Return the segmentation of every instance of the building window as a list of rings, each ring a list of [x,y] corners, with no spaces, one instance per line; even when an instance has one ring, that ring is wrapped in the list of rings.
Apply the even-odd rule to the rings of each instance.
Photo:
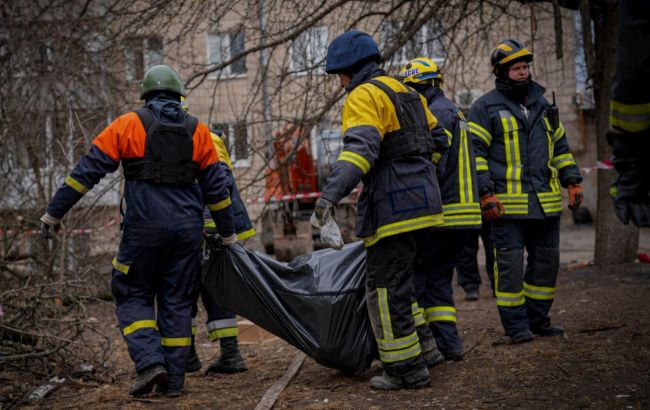
[[[318,73],[324,73],[324,62],[327,54],[328,28],[322,27],[311,27],[300,34],[290,45],[290,69],[295,73],[300,73],[304,74],[316,67],[318,68]]]
[[[245,36],[243,31],[237,31],[226,33],[208,33],[208,64],[213,65],[218,65],[230,60],[232,57],[245,52]],[[242,57],[225,67],[219,72],[223,75],[231,76],[238,75],[244,75],[247,73],[246,58]],[[210,77],[215,78],[217,74]]]
[[[441,22],[431,22],[425,24],[410,38],[404,44],[400,49],[398,49],[388,62],[389,65],[402,65],[407,63],[412,59],[421,56],[427,57],[439,64],[444,62],[446,53],[442,39],[444,31]],[[405,30],[412,22],[404,21],[389,20],[383,23],[381,29],[381,42],[383,50],[388,50],[394,44],[399,41]]]
[[[162,38],[155,36],[141,37],[133,39],[126,50],[127,72],[127,81],[142,81],[144,74],[149,68],[163,63],[163,49]]]
[[[225,135],[224,141],[234,167],[250,167],[250,159],[248,135],[248,127],[245,121],[239,121],[235,123],[216,123],[212,124],[212,131],[221,130]]]

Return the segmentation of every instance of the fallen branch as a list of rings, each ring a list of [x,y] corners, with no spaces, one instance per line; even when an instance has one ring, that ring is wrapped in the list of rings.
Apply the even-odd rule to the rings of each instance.
[[[0,339],[7,340],[18,343],[23,344],[34,346],[38,345],[39,335],[34,334],[26,332],[21,330],[15,329],[5,325],[0,325]]]
[[[580,332],[581,333],[585,334],[601,332],[602,331],[606,331],[618,329],[623,327],[626,326],[624,323],[623,324],[611,325],[607,325],[593,328],[585,329],[581,329]]]
[[[281,393],[283,391],[302,365],[306,356],[304,353],[300,352],[295,357],[293,361],[283,376],[270,388],[266,392],[255,408],[255,410],[270,410],[273,406]]]

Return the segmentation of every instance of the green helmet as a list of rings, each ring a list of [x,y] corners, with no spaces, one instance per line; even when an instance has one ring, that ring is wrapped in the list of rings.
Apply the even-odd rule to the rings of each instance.
[[[164,90],[176,92],[182,96],[186,96],[185,88],[176,72],[168,66],[164,65],[156,65],[148,70],[145,75],[140,88],[140,98],[144,99],[146,94],[152,91],[160,90]]]

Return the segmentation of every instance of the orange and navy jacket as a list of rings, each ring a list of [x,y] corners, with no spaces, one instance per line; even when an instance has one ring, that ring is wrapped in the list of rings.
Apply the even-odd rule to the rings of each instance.
[[[225,237],[234,234],[234,223],[226,176],[222,167],[218,165],[219,158],[212,141],[208,127],[199,121],[193,136],[193,160],[198,166],[197,183],[190,185],[172,185],[158,184],[137,180],[126,180],[124,196],[126,203],[125,225],[152,226],[168,225],[170,222],[202,226],[203,222],[202,210],[205,203],[218,226],[219,234]],[[96,184],[108,173],[116,171],[123,159],[143,157],[145,152],[146,132],[136,112],[130,112],[121,116],[114,121],[96,137],[89,152],[83,155],[48,205],[47,212],[54,217],[60,218]],[[152,111],[156,120],[165,123],[179,124],[184,122],[187,112],[181,109],[179,102],[159,95],[144,105]]]

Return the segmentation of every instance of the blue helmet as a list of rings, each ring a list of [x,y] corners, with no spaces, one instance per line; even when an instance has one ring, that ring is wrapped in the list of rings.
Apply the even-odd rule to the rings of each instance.
[[[362,61],[373,58],[378,61],[381,57],[377,44],[371,36],[366,33],[356,30],[352,30],[342,34],[333,40],[328,48],[325,71],[330,74],[335,74],[343,71],[347,68],[351,67]]]

